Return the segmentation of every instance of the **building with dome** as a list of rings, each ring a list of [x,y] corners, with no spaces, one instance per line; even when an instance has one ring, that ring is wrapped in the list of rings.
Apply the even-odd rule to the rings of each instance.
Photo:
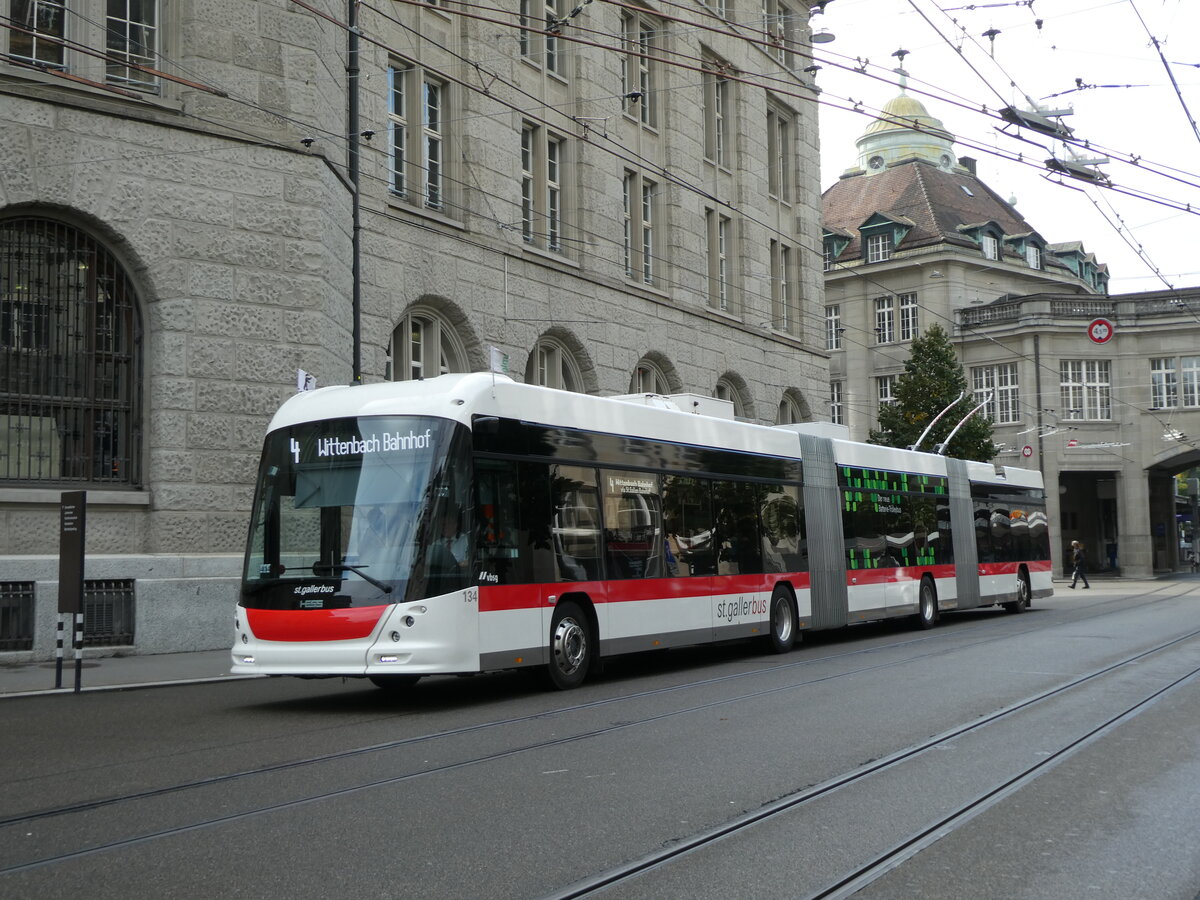
[[[1069,541],[1079,539],[1090,548],[1093,568],[1138,575],[1170,570],[1183,563],[1196,500],[1179,493],[1176,476],[1200,462],[1200,422],[1200,289],[1115,296],[1108,295],[1108,270],[1077,240],[1054,242],[979,179],[973,159],[955,155],[953,135],[903,88],[856,142],[857,160],[823,195],[826,349],[830,355],[830,417],[862,441],[877,423],[878,408],[891,402],[913,340],[935,322],[951,335],[976,398],[993,421],[998,463],[1040,468],[1046,480],[1051,520],[1057,525],[1056,566],[1063,572]]]

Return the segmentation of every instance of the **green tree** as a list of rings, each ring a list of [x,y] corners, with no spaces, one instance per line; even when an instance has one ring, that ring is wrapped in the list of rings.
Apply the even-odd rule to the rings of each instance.
[[[977,403],[968,387],[966,377],[946,331],[935,323],[921,336],[913,340],[910,357],[896,383],[893,404],[881,408],[878,415],[879,428],[870,430],[869,443],[905,448],[913,444],[933,419],[964,391],[964,398],[940,419],[918,449],[928,452],[944,440],[962,418]],[[993,422],[981,412],[972,416],[957,432],[945,455],[966,459],[988,461],[996,455],[997,449],[992,440]]]

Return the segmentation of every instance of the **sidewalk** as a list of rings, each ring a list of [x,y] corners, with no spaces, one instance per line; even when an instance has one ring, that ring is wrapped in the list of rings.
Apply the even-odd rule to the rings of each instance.
[[[82,692],[163,685],[239,679],[252,676],[234,676],[229,673],[231,660],[229,648],[209,651],[83,659],[81,669],[81,688]],[[56,665],[53,660],[0,666],[0,698],[39,694],[72,693],[75,685],[75,661],[69,649],[62,665],[62,689],[55,690]]]

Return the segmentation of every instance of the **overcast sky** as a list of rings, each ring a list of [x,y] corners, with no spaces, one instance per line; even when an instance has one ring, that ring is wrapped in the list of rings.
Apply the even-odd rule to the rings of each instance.
[[[1189,204],[1200,213],[1200,141],[1194,121],[1200,114],[1200,0],[1040,0],[1013,2],[953,0],[830,0],[823,15],[813,16],[813,29],[827,28],[837,40],[816,45],[821,94],[822,188],[828,188],[857,158],[855,143],[871,120],[864,115],[832,108],[858,101],[866,112],[876,111],[898,93],[895,50],[905,49],[910,90],[960,141],[956,153],[977,158],[980,178],[1005,199],[1015,197],[1018,210],[1049,243],[1079,240],[1110,269],[1112,293],[1165,289],[1166,285],[1128,244],[1140,245],[1146,257],[1173,287],[1200,286],[1200,215],[1169,206]],[[1099,167],[1116,187],[1159,198],[1159,203],[1073,182],[1083,193],[1046,180],[1045,159],[1068,156],[1063,144],[1031,131],[1005,130],[1035,141],[1036,145],[1003,133],[995,111],[1007,105],[1029,109],[1029,98],[1049,109],[1075,108],[1062,122],[1093,148],[1075,150],[1090,159],[1110,155],[1112,161]],[[1020,154],[1034,166],[993,155],[995,150],[1010,158]],[[1159,49],[1178,85],[1178,96]],[[1138,166],[1120,160],[1139,156]]]

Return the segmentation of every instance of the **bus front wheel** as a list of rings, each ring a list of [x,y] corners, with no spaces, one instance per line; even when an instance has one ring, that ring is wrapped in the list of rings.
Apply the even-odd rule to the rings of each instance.
[[[779,654],[786,653],[793,649],[797,640],[798,618],[795,604],[790,590],[781,585],[775,588],[771,599],[768,642],[771,651]]]
[[[590,621],[579,604],[571,601],[557,605],[551,622],[547,673],[551,685],[558,690],[572,689],[582,684],[588,672],[594,649],[594,638]]]

